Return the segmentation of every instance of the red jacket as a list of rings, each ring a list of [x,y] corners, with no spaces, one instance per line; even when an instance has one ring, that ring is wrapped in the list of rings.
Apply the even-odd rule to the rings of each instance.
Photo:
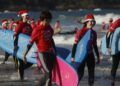
[[[120,27],[120,18],[118,19],[113,23],[109,29],[110,32],[114,32],[116,28]]]
[[[54,46],[53,42],[54,44],[53,39],[52,37],[54,32],[53,31],[52,27],[50,25],[44,26],[40,25],[35,28],[34,29],[32,33],[30,43],[36,42],[37,47],[39,52],[49,52],[53,51],[53,44]]]
[[[26,23],[20,21],[15,29],[14,34],[15,35],[19,35],[17,34],[22,33],[30,36],[32,32],[32,28],[31,28],[30,24]]]

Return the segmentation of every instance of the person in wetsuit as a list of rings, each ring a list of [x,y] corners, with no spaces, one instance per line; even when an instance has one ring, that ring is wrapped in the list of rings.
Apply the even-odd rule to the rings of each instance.
[[[90,42],[89,47],[90,47],[86,56],[86,57],[80,65],[77,71],[78,73],[79,78],[79,82],[80,82],[80,81],[82,78],[84,74],[84,69],[86,64],[88,68],[89,79],[88,77],[88,80],[89,86],[93,86],[94,82],[95,63],[95,57],[93,52],[93,48],[95,52],[97,57],[97,61],[99,64],[100,60],[97,44],[97,35],[95,31],[93,29],[94,26],[96,22],[95,23],[95,19],[93,15],[93,14],[90,13],[86,15],[85,18],[84,22],[83,23],[83,28],[82,28],[79,30],[77,32],[75,36],[75,41],[73,45],[72,52],[71,62],[74,62],[75,60],[75,56],[76,50],[78,43],[88,30],[91,29],[92,33],[91,31],[92,34],[90,40]],[[78,86],[79,84],[78,82]]]
[[[54,64],[56,60],[56,53],[54,41],[52,37],[53,37],[54,31],[50,24],[50,23],[52,19],[52,14],[48,11],[42,11],[40,15],[40,19],[41,21],[39,25],[37,25],[37,26],[33,31],[31,37],[31,38],[28,45],[27,44],[27,48],[23,57],[24,59],[25,64],[26,62],[26,56],[27,54],[34,42],[36,43],[38,51],[38,56],[45,71],[45,86],[52,86],[52,82],[51,80],[52,76],[52,72]],[[38,86],[42,86],[44,85],[40,85]]]
[[[14,38],[13,36],[14,40],[14,50],[13,57],[16,58],[18,49],[19,49],[18,44],[18,42],[19,34],[22,33],[26,35],[31,36],[32,32],[32,30],[33,30],[31,26],[28,22],[29,17],[28,12],[27,10],[20,10],[18,13],[21,19],[19,20],[17,25],[14,31]],[[22,60],[18,58],[17,58],[15,62],[18,67],[18,71],[20,76],[20,79],[23,80],[24,78],[24,70],[32,65],[32,63],[27,62],[26,64],[22,61],[24,60]]]

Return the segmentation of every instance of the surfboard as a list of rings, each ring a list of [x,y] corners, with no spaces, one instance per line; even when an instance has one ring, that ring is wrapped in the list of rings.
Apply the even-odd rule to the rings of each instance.
[[[119,47],[120,43],[120,27],[116,28],[116,29],[112,35],[111,34],[110,40],[111,54],[111,55],[113,55],[117,54],[120,50],[120,45]],[[110,54],[107,50],[106,45],[106,35],[102,38],[101,45],[101,49],[102,53],[106,55],[110,55]]]
[[[78,84],[78,75],[75,69],[70,65],[63,59],[61,57],[57,57],[57,62],[54,68],[53,73],[54,77],[53,75],[53,81],[56,82],[57,85],[60,86],[77,86]]]
[[[12,55],[13,55],[13,31],[7,30],[0,30],[0,48],[1,48],[5,51]],[[29,36],[23,35],[25,34],[20,34],[18,41],[19,41],[18,44],[17,58],[21,59],[22,61],[23,59],[23,54],[25,50],[27,45],[29,42]],[[36,62],[35,55],[35,51],[36,53],[37,49],[35,45],[35,43],[30,50],[30,51],[26,57],[30,59],[27,59],[28,62],[35,64]]]
[[[106,34],[101,40],[100,49],[102,54],[106,55],[110,55],[110,53],[109,53],[107,48],[106,45]]]
[[[82,38],[78,43],[76,50],[75,57],[75,62],[73,63],[71,63],[71,52],[66,59],[66,61],[70,64],[77,70],[77,69],[85,58],[88,51],[89,45],[91,34],[91,30],[88,30]]]
[[[119,51],[120,53],[120,27],[119,27],[117,28],[116,28],[115,32],[114,32],[111,44],[111,54],[114,55],[118,53]]]
[[[52,80],[59,86],[77,86],[78,82],[78,76],[76,70],[70,65],[66,62],[64,58],[66,57],[61,57],[61,56],[58,51],[57,60],[55,66],[53,70],[53,74],[52,78],[53,76]],[[5,30],[0,30],[0,48],[12,55],[13,55],[13,31]],[[24,51],[26,48],[29,41],[29,36],[23,35],[25,34],[21,34],[19,35],[18,44],[18,48],[19,46],[17,53],[17,58],[21,59],[22,61],[23,59],[23,57],[22,59]],[[36,57],[35,59],[36,55],[37,49],[35,44],[34,44],[28,53],[26,57],[27,57],[27,62],[29,62],[34,64],[38,63],[36,61]],[[61,52],[64,51],[64,48],[59,48],[62,50],[60,50]],[[59,50],[58,47],[57,49]],[[66,49],[65,52],[67,51]],[[73,80],[74,78],[74,82]]]

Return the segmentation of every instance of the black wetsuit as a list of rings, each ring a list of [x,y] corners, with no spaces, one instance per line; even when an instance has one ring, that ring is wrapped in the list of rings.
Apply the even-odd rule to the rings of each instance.
[[[82,63],[79,67],[78,69],[79,81],[81,80],[84,74],[84,69],[86,64],[87,64],[89,77],[88,81],[90,86],[94,84],[94,77],[95,63],[95,57],[93,52],[93,48],[95,52],[98,58],[99,58],[99,56],[97,44],[97,35],[95,31],[93,29],[92,31],[91,42],[90,47],[86,56],[86,57]],[[76,56],[75,55],[76,49],[78,43],[73,45],[72,53],[72,57]],[[86,32],[86,31],[83,30],[82,32],[82,28],[80,34],[78,32],[80,39],[79,37],[79,41],[80,41],[82,37],[83,37]]]

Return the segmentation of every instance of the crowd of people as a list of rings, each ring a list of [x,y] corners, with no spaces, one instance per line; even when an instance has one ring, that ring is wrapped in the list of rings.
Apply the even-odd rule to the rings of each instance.
[[[50,23],[52,19],[52,14],[48,11],[42,11],[40,15],[39,20],[35,23],[34,19],[30,19],[29,16],[28,11],[26,10],[20,10],[18,13],[19,20],[17,21],[13,20],[15,19],[9,19],[11,20],[6,19],[2,20],[2,29],[5,30],[13,30],[14,32],[13,38],[14,40],[14,49],[13,56],[15,64],[15,68],[18,69],[18,70],[20,77],[21,80],[24,80],[24,70],[33,65],[31,64],[33,63],[26,62],[26,55],[33,43],[35,42],[37,46],[38,50],[38,56],[41,61],[42,65],[44,68],[46,75],[45,73],[46,86],[51,86],[51,76],[54,63],[54,62],[56,58],[56,54],[55,45],[54,41],[52,37],[53,35],[59,33],[61,29],[60,28],[59,21],[57,20],[55,24],[55,32],[53,29],[50,24]],[[18,48],[18,37],[20,33],[22,33],[31,37],[30,43],[27,46],[24,57],[24,61],[18,58],[16,60],[16,56]],[[3,62],[4,65],[10,55],[8,52],[5,52],[5,58]],[[49,46],[48,44],[49,42]],[[50,64],[52,65],[49,65]]]
[[[37,22],[34,21],[34,19],[30,19],[29,16],[29,14],[27,10],[20,10],[18,13],[19,20],[15,21],[14,19],[6,19],[2,20],[2,29],[5,30],[13,30],[14,32],[14,37],[13,35],[14,41],[14,52],[13,57],[15,62],[15,66],[18,70],[20,77],[21,80],[24,80],[24,70],[32,65],[32,63],[27,62],[26,57],[26,56],[34,42],[36,43],[38,50],[38,58],[40,59],[43,69],[44,67],[45,73],[45,78],[44,76],[45,82],[43,83],[47,85],[44,86],[52,86],[52,81],[51,79],[53,67],[55,63],[56,59],[56,54],[55,43],[53,37],[54,34],[56,34],[60,33],[61,29],[60,22],[59,20],[56,20],[55,26],[53,28],[50,24],[50,23],[52,19],[52,15],[50,11],[42,11],[39,18]],[[93,50],[94,50],[97,57],[97,63],[100,63],[101,61],[97,45],[97,34],[95,30],[93,29],[94,25],[95,27],[96,21],[93,14],[91,13],[89,13],[85,15],[84,21],[80,22],[84,25],[83,26],[81,29],[74,29],[77,30],[73,33],[76,33],[75,38],[75,40],[73,44],[71,59],[71,62],[75,63],[75,56],[76,50],[78,43],[82,38],[88,30],[91,30],[91,34],[90,43],[89,47],[90,47],[85,59],[84,60],[77,70],[79,79],[79,84],[84,74],[84,69],[86,64],[88,68],[88,74],[89,74],[88,78],[88,82],[89,86],[93,86],[94,85],[95,69],[95,56]],[[30,36],[29,44],[27,45],[26,50],[24,53],[23,58],[25,60],[16,59],[16,55],[18,48],[18,37],[20,33],[26,34],[26,35]],[[111,52],[111,48],[109,47],[110,35],[114,32],[117,27],[120,27],[120,19],[115,20],[115,22],[114,23],[112,17],[109,22],[109,25],[107,34],[106,39],[108,51]],[[111,86],[114,86],[116,73],[120,59],[120,53],[117,54],[112,56],[113,57],[113,61],[111,71]],[[10,55],[8,54],[10,53],[5,52],[5,58],[3,62],[4,63],[5,63]],[[106,26],[103,26],[103,30],[105,27]],[[104,22],[103,24],[105,25]],[[53,29],[54,28],[56,29]]]

